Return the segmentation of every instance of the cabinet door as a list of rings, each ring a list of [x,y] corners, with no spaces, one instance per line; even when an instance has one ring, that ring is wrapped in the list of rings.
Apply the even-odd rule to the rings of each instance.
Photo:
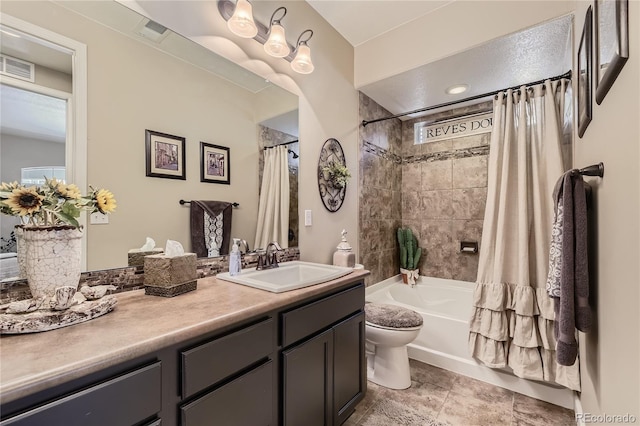
[[[333,331],[330,329],[315,337],[282,353],[283,385],[283,424],[290,426],[324,426],[333,424],[333,406],[331,396],[333,388]]]
[[[364,313],[360,312],[333,327],[334,336],[334,424],[341,425],[350,416],[358,402],[362,400],[366,391],[366,368],[364,352],[365,332],[365,322]]]
[[[273,360],[268,362],[211,392],[181,407],[181,426],[263,426],[272,425],[273,415],[272,409],[273,401],[272,395],[273,387]]]
[[[1,422],[0,426],[55,426],[59,425],[70,426],[108,426],[137,424],[144,420],[153,416],[161,410],[161,362],[156,362],[123,375],[52,402]]]

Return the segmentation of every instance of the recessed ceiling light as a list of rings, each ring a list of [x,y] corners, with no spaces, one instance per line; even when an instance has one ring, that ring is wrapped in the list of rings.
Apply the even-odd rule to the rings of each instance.
[[[447,88],[445,92],[448,94],[459,94],[465,92],[468,88],[469,86],[465,84],[458,84],[460,85],[449,86],[451,87]]]

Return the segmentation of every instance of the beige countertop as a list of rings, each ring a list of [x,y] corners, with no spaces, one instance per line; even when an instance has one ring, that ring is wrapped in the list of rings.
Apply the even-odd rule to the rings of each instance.
[[[5,403],[158,350],[163,348],[268,312],[359,280],[370,273],[365,270],[355,270],[350,275],[328,282],[300,289],[277,294],[219,280],[214,277],[199,279],[197,290],[171,298],[147,296],[140,290],[117,294],[118,304],[113,312],[87,322],[46,332],[18,335],[5,335],[0,338],[0,403]]]

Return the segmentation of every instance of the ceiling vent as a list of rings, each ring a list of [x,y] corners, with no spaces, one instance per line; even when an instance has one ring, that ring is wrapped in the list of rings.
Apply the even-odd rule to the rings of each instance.
[[[159,43],[170,34],[170,31],[165,27],[158,23],[145,18],[134,28],[135,33],[155,43]]]
[[[1,74],[28,81],[33,82],[35,81],[35,72],[34,74],[35,64],[4,55],[0,55],[0,74]]]

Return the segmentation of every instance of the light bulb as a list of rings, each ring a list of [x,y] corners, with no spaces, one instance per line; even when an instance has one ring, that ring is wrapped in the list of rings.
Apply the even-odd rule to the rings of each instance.
[[[290,49],[286,40],[284,27],[276,20],[271,26],[269,37],[267,41],[265,42],[264,47],[265,52],[270,55],[276,57],[281,58],[286,56],[290,53]]]
[[[303,74],[309,74],[314,71],[314,66],[311,60],[310,49],[306,43],[302,42],[298,45],[296,56],[291,63],[292,69],[296,72]]]
[[[239,36],[245,38],[252,38],[256,36],[258,32],[257,27],[253,19],[252,12],[252,5],[246,0],[238,0],[233,14],[227,22],[227,25],[230,31]]]

